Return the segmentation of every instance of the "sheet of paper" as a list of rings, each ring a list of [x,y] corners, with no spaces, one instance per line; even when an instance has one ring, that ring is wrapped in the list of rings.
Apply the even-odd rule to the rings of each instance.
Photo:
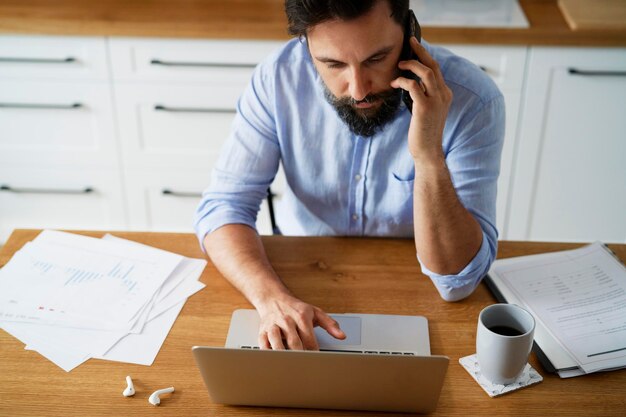
[[[614,259],[602,245],[597,243],[574,251],[568,251],[565,256],[537,263],[513,264],[506,268],[500,268],[499,273],[502,279],[519,299],[524,300],[529,309],[539,318],[563,348],[567,350],[585,372],[589,373],[608,368],[626,367],[626,268]]]
[[[205,286],[197,280],[201,273],[201,268],[196,275],[188,275],[186,279],[151,311],[149,320],[139,334],[130,334],[95,330],[77,329],[26,323],[5,323],[5,330],[26,344],[26,349],[35,350],[65,370],[70,371],[91,357],[96,358],[148,365],[152,363],[171,328],[179,312],[187,298]]]
[[[49,339],[37,329],[50,326],[40,325],[28,323],[10,322],[1,323],[1,327],[6,331],[26,345],[24,349],[36,351],[49,360],[67,372],[80,365],[91,357],[89,350],[79,346],[72,346],[69,350],[65,344],[61,343],[59,338]]]
[[[113,330],[129,330],[134,325],[132,321],[158,290],[182,259],[181,255],[156,253],[141,247],[125,247],[98,239],[52,231],[44,231],[36,240],[25,245],[0,272],[0,320],[38,323],[61,324],[68,326]]]
[[[13,269],[2,268],[0,275],[0,291],[4,279],[4,285],[18,279],[17,285],[0,295],[0,319],[0,326],[27,345],[26,349],[35,350],[68,372],[91,357],[146,364],[152,363],[187,298],[205,286],[198,280],[206,264],[205,260],[187,258],[134,242],[110,236],[101,241],[110,247],[104,252],[109,255],[115,252],[133,255],[156,264],[169,260],[168,268],[172,271],[165,276],[163,272],[146,278],[159,281],[158,285],[143,285],[153,289],[150,298],[142,303],[137,299],[135,312],[130,318],[125,316],[125,328],[121,330],[102,330],[102,323],[109,324],[109,320],[101,320],[97,315],[87,319],[80,315],[84,310],[67,308],[67,312],[60,318],[54,315],[61,313],[55,309],[48,310],[44,309],[40,316],[33,315],[17,321],[1,321],[8,314],[23,311],[30,315],[32,306],[28,299],[20,298],[21,290],[28,287],[29,278],[37,299],[43,299],[59,285],[52,279],[33,279],[32,269],[45,275],[55,272],[61,275],[64,271],[58,271],[59,255],[66,256],[62,261],[87,262],[93,259],[83,253],[91,251],[94,256],[101,255],[102,247],[93,243],[93,239],[61,232],[45,231],[36,239],[25,246],[9,263]],[[1,302],[11,297],[22,302],[15,302],[6,309]],[[83,275],[87,283],[94,280],[93,276]],[[73,291],[73,296],[80,296],[80,291]],[[42,264],[42,256],[47,256],[46,261]],[[93,270],[95,265],[85,264]],[[86,292],[88,285],[81,285]],[[132,273],[141,268],[133,268]],[[73,279],[65,275],[66,280]],[[69,292],[64,285],[63,290]]]
[[[185,299],[147,323],[141,334],[130,334],[122,339],[103,355],[97,355],[93,358],[151,366],[154,361],[173,325],[185,303]]]

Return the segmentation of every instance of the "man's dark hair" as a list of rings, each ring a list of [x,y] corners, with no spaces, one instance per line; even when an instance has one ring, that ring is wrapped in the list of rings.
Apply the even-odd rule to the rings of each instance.
[[[349,20],[357,18],[365,14],[371,10],[377,1],[387,1],[391,10],[391,17],[402,26],[408,14],[409,0],[285,0],[285,9],[288,21],[288,31],[291,35],[300,36],[306,36],[307,30],[316,25],[323,22],[334,19]]]

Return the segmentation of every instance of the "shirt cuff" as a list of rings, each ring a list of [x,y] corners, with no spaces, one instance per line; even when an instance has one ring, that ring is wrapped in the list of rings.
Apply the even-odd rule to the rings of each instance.
[[[474,290],[487,272],[495,255],[496,249],[492,253],[487,236],[483,233],[481,246],[478,252],[462,271],[457,274],[451,275],[441,275],[434,272],[425,267],[418,257],[422,273],[428,276],[433,282],[443,299],[447,301],[458,301],[470,295]]]

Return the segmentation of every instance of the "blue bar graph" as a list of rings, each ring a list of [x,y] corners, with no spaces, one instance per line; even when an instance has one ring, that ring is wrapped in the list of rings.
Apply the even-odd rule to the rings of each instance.
[[[134,289],[137,284],[136,281],[129,277],[135,268],[135,265],[131,263],[124,264],[123,262],[119,262],[111,269],[107,275],[107,277],[111,278],[120,279],[122,284],[127,287],[129,294]]]
[[[67,274],[70,275],[69,279],[65,282],[65,286],[72,285],[94,281],[102,278],[102,274],[96,273],[98,272],[88,271],[84,270],[75,268],[67,268],[66,271]]]

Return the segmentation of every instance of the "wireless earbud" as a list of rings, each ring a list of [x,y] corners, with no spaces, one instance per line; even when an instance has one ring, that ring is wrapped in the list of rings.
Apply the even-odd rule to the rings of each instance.
[[[130,397],[134,395],[135,393],[133,382],[130,376],[127,376],[126,378],[127,384],[127,388],[123,391],[123,395],[126,397]]]
[[[156,406],[160,404],[160,400],[159,395],[169,393],[173,393],[174,391],[174,387],[171,387],[167,388],[158,390],[151,394],[148,400],[150,404],[154,405]]]

